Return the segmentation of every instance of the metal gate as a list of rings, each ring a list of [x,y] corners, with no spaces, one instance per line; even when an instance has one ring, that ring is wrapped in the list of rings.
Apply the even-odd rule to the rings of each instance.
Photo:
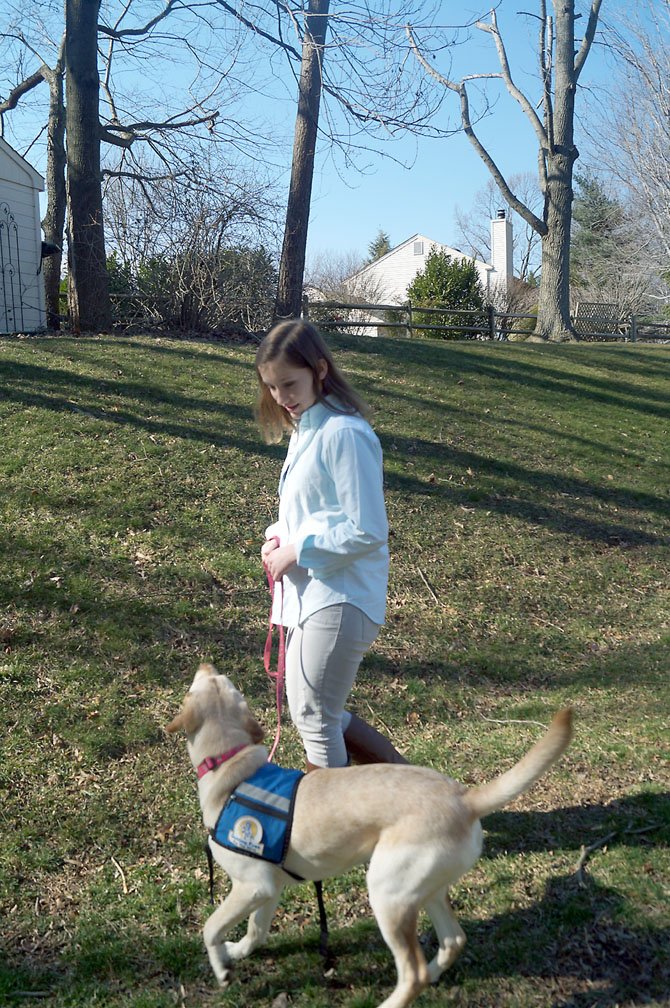
[[[2,278],[2,290],[0,296],[0,332],[21,332],[24,328],[24,315],[23,310],[18,227],[8,203],[4,202],[0,204],[0,270]]]

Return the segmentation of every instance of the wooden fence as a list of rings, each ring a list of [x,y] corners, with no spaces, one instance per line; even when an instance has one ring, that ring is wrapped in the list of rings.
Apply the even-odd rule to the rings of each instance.
[[[323,328],[361,330],[387,330],[402,331],[411,339],[417,330],[446,334],[457,333],[465,338],[488,340],[506,340],[511,336],[527,336],[534,330],[537,315],[532,313],[499,312],[491,304],[483,309],[439,309],[410,304],[396,305],[317,300],[303,296],[302,317],[315,321]],[[572,321],[580,338],[589,341],[637,341],[670,340],[670,324],[634,316],[624,320],[613,318],[611,312],[601,314],[580,312],[580,305]],[[448,324],[438,322],[440,317],[449,316]],[[424,322],[426,316],[436,322]]]

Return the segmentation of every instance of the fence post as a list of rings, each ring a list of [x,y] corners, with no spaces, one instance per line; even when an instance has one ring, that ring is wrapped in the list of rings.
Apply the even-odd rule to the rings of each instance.
[[[630,332],[630,342],[637,342],[637,316],[633,314],[631,317]]]
[[[407,328],[408,330],[408,335],[410,339],[413,338],[412,313],[412,305],[410,300],[407,304],[408,324]]]
[[[309,318],[309,299],[307,294],[303,294],[302,298],[301,317],[306,320],[310,319]]]
[[[496,329],[495,322],[496,316],[495,307],[490,303],[487,307],[488,325],[489,338],[493,340],[495,339]]]

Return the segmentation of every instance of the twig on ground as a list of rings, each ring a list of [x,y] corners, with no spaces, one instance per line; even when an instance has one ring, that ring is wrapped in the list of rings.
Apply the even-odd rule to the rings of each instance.
[[[591,853],[603,846],[610,840],[616,836],[618,831],[614,830],[605,836],[592,844],[588,846],[582,845],[579,859],[575,866],[575,873],[577,877],[578,884],[583,887],[585,886],[583,869],[586,862]]]
[[[576,864],[574,870],[578,883],[581,887],[585,887],[584,874],[584,868],[587,860],[591,853],[598,849],[603,847],[612,839],[618,835],[633,835],[640,834],[652,831],[658,828],[659,824],[657,823],[648,826],[634,829],[626,828],[622,830],[614,830],[587,847],[582,845],[579,859]]]
[[[123,894],[128,894],[128,888],[124,872],[120,865],[113,855],[111,859],[120,876],[122,883]]]
[[[393,734],[391,730],[381,719],[376,711],[374,711],[370,704],[366,700],[366,705],[368,709],[373,716],[379,723],[383,728],[386,734],[389,738],[393,738]]]
[[[417,569],[424,584],[428,590],[436,604],[441,604],[435,592],[429,583],[426,577],[421,568],[417,566]]]
[[[524,724],[537,726],[546,730],[547,725],[533,720],[513,719],[495,719],[487,717],[482,714],[480,714],[483,720],[491,723],[502,724]]]

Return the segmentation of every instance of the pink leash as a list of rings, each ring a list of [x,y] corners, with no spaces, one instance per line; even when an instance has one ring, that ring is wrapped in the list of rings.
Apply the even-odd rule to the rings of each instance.
[[[277,726],[274,741],[268,757],[268,762],[271,762],[278,745],[281,731],[281,718],[285,680],[285,637],[283,624],[279,622],[279,642],[276,671],[272,671],[271,664],[274,625],[272,621],[272,604],[269,619],[269,628],[264,649],[264,665],[266,672],[270,678],[275,680],[276,688]],[[328,948],[328,925],[321,881],[317,879],[314,883],[316,893],[319,913],[320,927],[320,939],[319,950],[324,959],[325,964],[324,968],[329,969],[333,966],[334,960]],[[274,602],[274,593],[275,581],[265,567],[272,602]],[[283,616],[284,591],[283,580],[280,584],[281,606],[281,616]],[[278,537],[274,537],[278,545],[279,541]]]
[[[283,703],[285,679],[285,640],[284,627],[280,622],[278,626],[279,632],[279,644],[277,656],[277,666],[276,671],[272,670],[271,665],[274,625],[272,619],[272,603],[269,618],[269,628],[264,649],[264,665],[267,675],[275,681],[276,692],[277,724],[274,741],[268,757],[268,763],[272,760],[278,745],[281,731],[281,718]],[[265,568],[271,597],[274,602],[274,594],[275,582],[266,566]],[[280,582],[281,606],[283,612],[283,597],[284,593],[283,582]],[[276,539],[278,546],[280,540]]]

